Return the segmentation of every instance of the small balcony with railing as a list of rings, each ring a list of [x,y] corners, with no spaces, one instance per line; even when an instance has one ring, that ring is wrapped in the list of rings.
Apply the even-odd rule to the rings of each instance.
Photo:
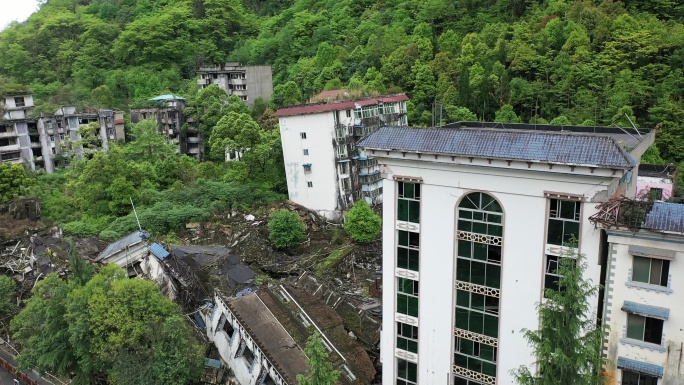
[[[380,171],[376,171],[368,174],[362,174],[364,173],[359,174],[359,182],[364,185],[367,185],[372,184],[381,180],[381,173]]]

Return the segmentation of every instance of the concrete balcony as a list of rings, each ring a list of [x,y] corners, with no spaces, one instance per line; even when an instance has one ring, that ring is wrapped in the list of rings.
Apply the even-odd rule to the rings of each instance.
[[[13,144],[15,145],[0,146],[0,152],[16,151],[20,150],[20,145],[18,144]]]
[[[190,137],[186,137],[188,138],[186,139],[188,143],[200,143],[201,141],[202,140],[198,137],[194,136]]]
[[[9,132],[0,132],[0,138],[16,137],[17,135],[17,133],[13,130]]]
[[[200,150],[199,147],[196,147],[192,148],[188,148],[187,152],[189,153],[187,154],[192,154],[194,155],[199,154]]]
[[[198,79],[197,82],[198,85],[210,85],[211,83],[211,79]]]
[[[41,148],[41,143],[39,142],[31,142],[31,147],[34,148]]]

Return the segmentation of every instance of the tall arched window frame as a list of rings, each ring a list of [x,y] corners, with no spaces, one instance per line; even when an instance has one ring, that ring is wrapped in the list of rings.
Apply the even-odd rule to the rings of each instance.
[[[457,244],[455,293],[456,301],[454,329],[454,385],[465,385],[496,384],[496,368],[498,344],[499,314],[501,290],[502,243],[504,216],[500,203],[491,195],[480,192],[472,192],[463,197],[457,208]]]

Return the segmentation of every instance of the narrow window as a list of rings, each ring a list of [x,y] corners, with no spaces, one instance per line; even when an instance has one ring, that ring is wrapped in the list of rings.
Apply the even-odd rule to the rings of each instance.
[[[663,320],[647,317],[629,313],[627,321],[627,329],[626,336],[629,338],[655,344],[660,345],[662,341]]]
[[[351,117],[351,110],[347,109],[349,110],[344,111],[346,112],[346,117],[349,118]]]
[[[397,259],[397,267],[410,270],[417,271],[419,270],[419,233],[417,233],[400,230],[397,232],[398,236]]]
[[[398,278],[397,303],[397,312],[403,314],[415,317],[418,317],[418,281],[404,278]]]
[[[636,256],[634,256],[633,267],[632,281],[640,282],[655,285],[663,286],[667,287],[669,272],[669,267],[670,261],[666,260]]]
[[[410,325],[399,322],[397,322],[397,348],[411,352],[418,353],[418,327]]]
[[[308,156],[309,154],[309,150],[307,149],[303,149],[303,155]]]
[[[50,137],[50,142],[54,143],[55,139],[55,138],[52,134]]]
[[[310,181],[308,181],[307,184],[308,187],[311,188],[313,187],[313,183]]]
[[[419,223],[420,209],[421,184],[398,182],[398,200],[397,204],[398,210],[398,220],[416,223]]]
[[[305,139],[307,138],[306,133],[307,132],[301,132],[300,135],[301,139]]]
[[[657,385],[659,379],[656,377],[641,373],[634,372],[626,370],[622,370],[622,380],[621,385]]]
[[[573,240],[579,240],[580,215],[581,203],[576,201],[570,201],[555,199],[551,199],[549,207],[547,243],[562,246]]]
[[[396,385],[413,385],[417,384],[417,364],[398,358],[397,361],[397,378]]]

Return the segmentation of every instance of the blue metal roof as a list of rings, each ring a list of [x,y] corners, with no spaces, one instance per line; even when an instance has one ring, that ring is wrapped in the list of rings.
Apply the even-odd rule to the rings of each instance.
[[[221,363],[220,361],[215,359],[205,358],[205,367],[221,368]]]
[[[154,243],[148,248],[150,252],[158,258],[158,259],[163,260],[167,258],[170,254],[167,250],[165,250],[163,246],[158,243]]]
[[[663,202],[656,202],[650,211],[646,216],[642,224],[641,228],[657,231],[684,233],[684,204],[669,203]]]
[[[206,330],[206,325],[204,321],[200,315],[196,313],[194,315],[193,313],[193,318],[194,322],[198,325],[198,327],[204,330],[205,328]]]
[[[641,304],[629,301],[624,301],[622,309],[627,312],[644,316],[658,319],[667,320],[669,317],[670,310],[666,308],[659,307]]]
[[[612,137],[589,134],[517,131],[494,129],[469,129],[390,127],[383,127],[362,140],[356,145],[363,148],[378,150],[387,150],[497,159],[513,160],[628,169],[636,166],[636,162]]]
[[[664,373],[664,368],[660,366],[653,364],[646,363],[635,360],[622,357],[618,357],[617,366],[618,368],[646,374],[662,378]]]
[[[310,166],[313,164],[309,163],[304,163],[303,166]]]

